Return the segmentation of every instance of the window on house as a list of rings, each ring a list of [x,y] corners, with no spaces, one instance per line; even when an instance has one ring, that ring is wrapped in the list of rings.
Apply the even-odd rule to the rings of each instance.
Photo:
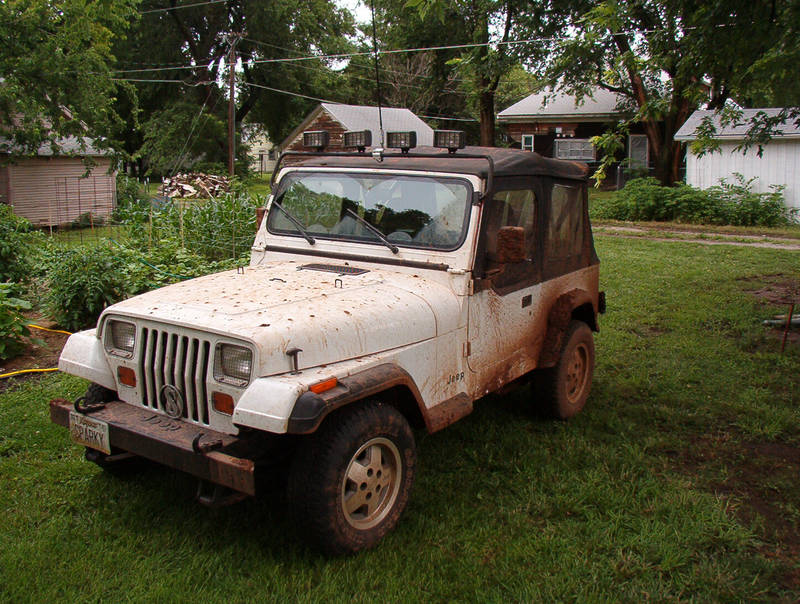
[[[648,139],[646,135],[638,135],[629,135],[628,140],[628,154],[630,167],[635,168],[645,168],[648,166],[649,158],[649,150]]]
[[[574,160],[591,161],[595,160],[595,148],[589,139],[557,139],[555,142],[555,157],[561,159]]]
[[[524,151],[534,151],[534,134],[523,134],[522,136],[521,149]]]

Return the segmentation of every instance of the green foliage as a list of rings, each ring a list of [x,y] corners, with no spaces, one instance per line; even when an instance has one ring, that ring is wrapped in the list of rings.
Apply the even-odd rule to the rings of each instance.
[[[22,315],[22,311],[31,310],[31,303],[14,296],[15,285],[7,283],[0,283],[0,359],[12,358],[22,350],[24,339],[30,336],[30,332],[27,326],[28,320]]]
[[[0,70],[3,80],[0,90],[0,124],[15,123],[10,135],[13,141],[12,154],[30,153],[43,144],[54,144],[63,136],[85,137],[87,124],[93,133],[102,133],[118,118],[112,107],[119,84],[113,80],[112,65],[115,59],[111,49],[112,43],[128,26],[138,3],[133,0],[121,0],[113,2],[89,2],[85,0],[10,0],[0,3]]]
[[[27,279],[31,269],[30,256],[33,240],[37,238],[31,231],[31,225],[29,221],[14,214],[10,206],[0,203],[0,282],[9,281],[19,282]]]
[[[135,249],[116,242],[72,248],[54,246],[41,256],[40,261],[45,277],[46,294],[44,304],[46,313],[59,324],[72,331],[92,326],[106,307],[131,296],[186,279],[229,269],[243,262],[243,258],[229,258],[221,260],[210,260],[201,255],[180,247],[180,242],[165,238],[153,249]]]
[[[71,331],[75,331],[92,325],[104,308],[127,297],[130,291],[124,270],[126,265],[124,260],[110,247],[102,245],[60,250],[59,261],[51,265],[47,273],[46,280],[47,292],[44,300],[47,313],[60,325]]]
[[[733,183],[723,179],[718,186],[713,187],[708,190],[709,195],[718,200],[727,224],[743,226],[764,226],[771,227],[788,225],[796,221],[798,213],[797,209],[787,209],[783,193],[784,186],[771,186],[771,192],[765,193],[757,193],[752,191],[752,186],[757,178],[746,179],[741,173],[734,173]]]
[[[780,187],[769,193],[756,193],[752,191],[753,179],[747,181],[737,173],[735,183],[722,182],[719,186],[704,190],[681,184],[671,187],[662,186],[655,178],[639,178],[629,181],[617,195],[604,200],[593,212],[594,217],[630,221],[671,221],[688,223],[745,226],[764,226],[771,227],[791,224],[795,220],[796,210],[787,209]]]
[[[171,241],[211,261],[237,257],[248,250],[255,233],[255,208],[265,204],[263,197],[237,193],[231,193],[210,200],[182,203],[169,200],[158,208],[146,203],[130,203],[118,210],[118,219],[127,226],[130,240],[135,247],[143,250],[157,247],[160,241]]]

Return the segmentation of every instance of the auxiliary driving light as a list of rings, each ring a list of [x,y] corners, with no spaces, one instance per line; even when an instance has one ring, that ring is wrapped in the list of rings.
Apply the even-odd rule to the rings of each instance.
[[[323,130],[324,131],[307,131],[303,133],[303,145],[306,147],[314,147],[318,152],[322,152],[329,144],[330,136],[328,132]]]
[[[229,344],[217,344],[215,349],[214,368],[214,379],[220,382],[242,387],[248,385],[252,370],[252,351],[245,347]]]
[[[434,130],[434,141],[433,146],[439,148],[447,148],[450,153],[454,153],[459,149],[463,149],[465,146],[465,135],[464,131],[452,130]]]
[[[416,131],[396,131],[394,132],[387,132],[386,136],[387,144],[386,146],[390,148],[399,148],[404,153],[408,153],[409,149],[416,147],[417,142]]]
[[[116,356],[130,359],[133,355],[135,344],[136,326],[132,323],[114,320],[109,320],[105,332],[105,347],[106,351]]]
[[[359,152],[364,152],[366,148],[372,144],[372,134],[370,130],[366,129],[367,130],[355,131],[348,131],[343,133],[343,147],[353,147],[357,148]]]

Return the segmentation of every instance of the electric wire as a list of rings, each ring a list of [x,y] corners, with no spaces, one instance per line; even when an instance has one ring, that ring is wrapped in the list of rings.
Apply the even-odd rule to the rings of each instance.
[[[200,6],[216,4],[222,3],[228,0],[206,0],[206,1],[183,5],[179,5],[172,7],[143,10],[145,11],[139,11],[139,14],[145,14],[165,12],[170,12],[170,11],[196,7]]]
[[[508,46],[530,44],[541,42],[554,42],[572,39],[565,36],[550,36],[514,40],[482,42],[422,47],[395,49],[379,50],[377,54],[399,54],[441,50],[450,50],[498,46]],[[254,60],[256,64],[292,62],[311,60],[338,60],[361,56],[372,56],[374,51],[357,51],[359,52],[307,55],[303,56],[279,58],[266,58]],[[604,35],[611,37],[623,35],[643,35],[665,31],[670,31],[665,28],[656,28],[648,30],[624,30],[616,32],[608,32]],[[154,71],[164,71],[174,69],[196,69],[202,66],[194,65],[186,65],[178,67],[163,67],[126,70],[112,70],[116,73]],[[684,30],[695,29],[694,27],[688,27]]]

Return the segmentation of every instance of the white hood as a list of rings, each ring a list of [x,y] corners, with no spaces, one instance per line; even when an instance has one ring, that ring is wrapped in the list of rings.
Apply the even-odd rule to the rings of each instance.
[[[452,328],[457,320],[458,304],[456,296],[448,288],[419,276],[372,268],[357,276],[297,268],[303,264],[294,262],[275,262],[245,268],[243,274],[234,270],[202,277],[161,288],[121,302],[107,309],[106,313],[140,318],[249,341],[255,344],[259,361],[259,376],[264,376],[287,372],[292,367],[286,351],[294,347],[302,349],[299,358],[300,369],[352,359],[419,342],[437,336],[437,322],[440,330]],[[435,300],[436,313],[426,300]],[[341,266],[341,260],[329,262]]]

